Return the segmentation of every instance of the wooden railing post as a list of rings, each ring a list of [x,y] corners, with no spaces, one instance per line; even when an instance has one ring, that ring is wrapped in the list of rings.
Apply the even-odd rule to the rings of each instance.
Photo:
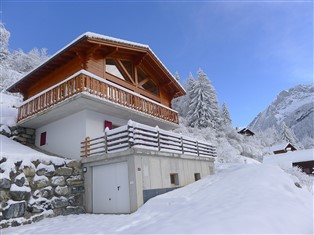
[[[84,157],[87,157],[89,155],[89,151],[90,137],[86,137],[85,139],[84,150]]]

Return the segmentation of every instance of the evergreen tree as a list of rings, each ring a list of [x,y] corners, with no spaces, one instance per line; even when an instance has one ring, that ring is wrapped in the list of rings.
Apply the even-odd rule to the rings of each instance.
[[[177,72],[176,72],[174,78],[175,76],[175,78],[178,82],[180,79],[179,73]]]
[[[46,49],[39,50],[36,48],[32,50],[28,53],[24,53],[21,49],[11,52],[8,46],[9,45],[10,31],[6,30],[2,22],[0,22],[0,72],[1,70],[0,77],[0,92],[6,93],[6,89],[13,83],[20,79],[24,74],[28,72],[39,64],[46,60],[48,57],[46,53]]]
[[[5,29],[4,25],[0,20],[0,61],[3,62],[3,61],[7,56],[9,52],[8,46],[9,44],[10,32]]]
[[[228,110],[227,106],[224,102],[222,105],[221,116],[222,120],[222,124],[226,126],[230,126],[232,122],[229,111]]]
[[[280,132],[282,140],[283,140],[290,143],[294,146],[298,148],[302,148],[302,146],[300,142],[295,135],[292,129],[287,126],[285,122],[282,122],[281,125],[281,132]]]
[[[208,79],[206,74],[199,68],[198,74],[198,78],[191,84],[190,99],[189,109],[187,117],[188,125],[192,127],[204,128],[209,127],[214,127],[213,120],[213,111],[210,106],[212,94],[211,93],[211,85]]]
[[[178,110],[179,115],[183,117],[186,117],[188,112],[188,108],[190,101],[190,93],[192,88],[195,81],[195,80],[190,72],[189,78],[187,79],[186,86],[186,95],[176,98],[172,101],[172,106],[177,112]]]

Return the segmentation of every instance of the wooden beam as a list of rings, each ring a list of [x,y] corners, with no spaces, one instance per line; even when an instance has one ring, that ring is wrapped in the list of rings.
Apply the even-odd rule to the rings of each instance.
[[[145,59],[148,55],[147,51],[146,53],[139,56],[138,57],[138,58],[133,61],[135,62],[133,62],[135,67],[138,66],[140,66]]]
[[[148,76],[147,78],[143,80],[139,83],[138,82],[138,86],[142,86],[143,85],[150,80]]]
[[[125,74],[134,85],[135,85],[134,79],[132,77],[128,72],[122,63],[119,59],[114,59],[114,60],[123,71]]]
[[[118,52],[119,50],[119,48],[117,47],[112,47],[112,48],[107,51],[108,52],[103,53],[103,55],[105,58],[111,56],[112,56]]]

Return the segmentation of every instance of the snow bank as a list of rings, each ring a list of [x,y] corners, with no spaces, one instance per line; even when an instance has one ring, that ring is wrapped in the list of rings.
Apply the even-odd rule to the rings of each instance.
[[[34,161],[38,160],[45,161],[50,161],[58,163],[61,161],[64,163],[65,159],[48,155],[37,151],[33,149],[8,138],[8,137],[1,135],[0,136],[1,148],[0,159],[3,158],[14,161]]]
[[[1,115],[1,119],[0,124],[3,125],[9,126],[13,126],[16,124],[17,108],[14,108],[18,106],[20,102],[19,97],[14,96],[5,94],[4,93],[0,93],[0,97],[1,99],[0,103]]]
[[[305,149],[307,150],[303,150],[291,151],[286,153],[269,155],[264,156],[263,161],[263,163],[268,164],[278,165],[284,168],[288,167],[292,167],[292,163],[294,162],[298,162],[314,160],[314,149]]]
[[[234,164],[220,171],[216,175],[207,177],[188,186],[154,198],[150,200],[141,208],[137,212],[130,215],[75,215],[46,219],[37,223],[3,230],[3,234],[69,234],[124,233],[128,234],[177,233],[181,234],[196,233],[250,234],[255,233],[263,234],[267,233],[274,234],[281,233],[285,234],[296,233],[313,233],[313,203],[311,194],[306,190],[295,186],[294,181],[286,173],[276,166],[258,164],[238,165]]]

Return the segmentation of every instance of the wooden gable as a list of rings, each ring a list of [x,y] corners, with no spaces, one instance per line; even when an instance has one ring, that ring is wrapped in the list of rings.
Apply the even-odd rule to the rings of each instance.
[[[25,100],[26,100],[62,81],[73,74],[82,69],[92,73],[106,80],[108,80],[137,93],[169,107],[171,106],[171,100],[178,96],[184,95],[185,91],[154,54],[148,46],[130,43],[120,40],[111,40],[104,37],[94,37],[93,35],[85,34],[58,52],[47,61],[42,64],[29,73],[23,78],[8,89],[11,92],[19,92],[23,94]]]

